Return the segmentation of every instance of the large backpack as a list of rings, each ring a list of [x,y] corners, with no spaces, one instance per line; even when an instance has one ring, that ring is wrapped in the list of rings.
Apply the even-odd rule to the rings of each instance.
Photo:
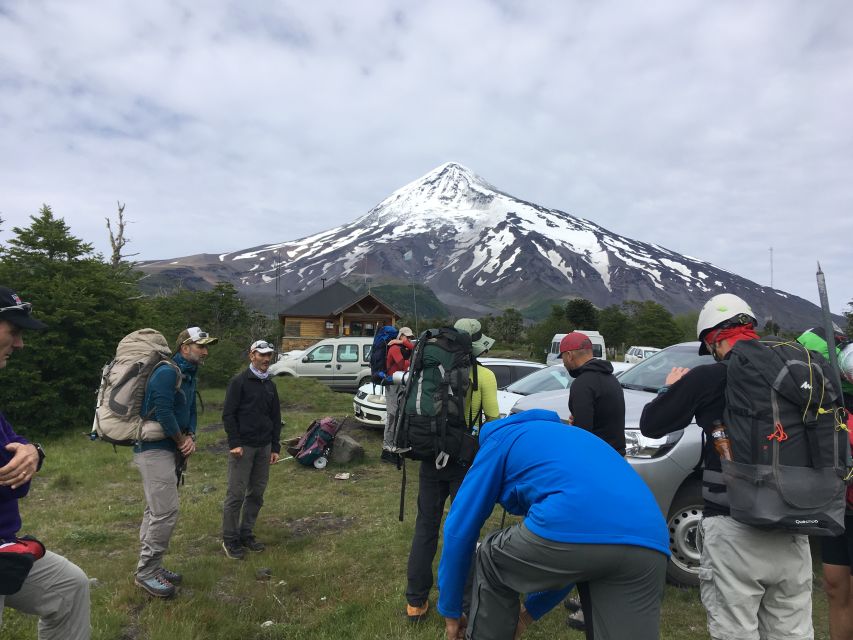
[[[375,334],[370,354],[370,359],[371,377],[374,384],[381,384],[385,381],[386,375],[386,368],[387,348],[388,342],[396,338],[399,332],[392,325],[387,325],[380,328],[378,332]]]
[[[318,468],[323,468],[333,445],[334,440],[341,426],[333,417],[325,417],[313,421],[296,444],[288,450],[300,464],[307,466],[314,466]]]
[[[466,422],[465,401],[470,383],[469,376],[473,363],[471,351],[471,338],[468,333],[445,327],[428,330],[421,334],[411,359],[408,380],[400,397],[395,429],[395,448],[403,455],[414,460],[433,461],[438,469],[442,468],[451,460],[463,465],[470,464],[476,451],[476,440]]]
[[[130,333],[119,342],[114,359],[103,368],[97,399],[92,435],[114,445],[131,446],[139,441],[160,440],[166,437],[159,423],[141,414],[141,410],[147,383],[154,371],[160,367],[172,367],[176,372],[176,390],[180,388],[182,378],[180,370],[172,359],[169,345],[161,333],[153,329],[146,328]]]
[[[726,406],[723,417],[731,443],[733,461],[722,460],[722,465],[732,517],[740,522],[757,527],[811,535],[838,535],[844,531],[845,483],[848,467],[849,449],[844,412],[826,360],[797,343],[770,337],[763,340],[741,340],[734,345],[727,361]]]

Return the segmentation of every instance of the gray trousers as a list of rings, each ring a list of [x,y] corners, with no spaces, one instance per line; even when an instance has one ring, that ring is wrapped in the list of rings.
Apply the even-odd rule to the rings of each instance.
[[[4,604],[23,613],[38,616],[38,640],[88,640],[91,636],[89,582],[85,573],[78,567],[60,555],[47,551],[44,557],[36,561],[20,591],[12,595],[4,596],[0,595],[0,627],[2,627],[2,616]]]
[[[222,537],[224,541],[235,543],[242,539],[252,536],[256,520],[263,503],[264,492],[268,483],[270,467],[271,444],[263,447],[242,446],[243,456],[239,458],[229,453],[228,460],[228,484],[223,509]]]
[[[667,558],[663,553],[637,546],[562,543],[546,540],[528,530],[522,523],[487,535],[476,554],[476,570],[467,635],[468,640],[513,640],[520,608],[519,595],[561,589],[572,583],[588,582],[591,598],[595,640],[658,640],[661,599],[663,595]]]
[[[394,429],[398,405],[398,401],[397,394],[400,388],[399,386],[393,385],[383,387],[386,400],[386,422],[383,435],[383,450],[394,451],[395,449],[394,442],[396,434]]]
[[[162,559],[169,546],[170,539],[177,522],[179,506],[176,471],[177,453],[165,450],[149,450],[141,453],[135,453],[133,459],[141,474],[146,505],[140,529],[140,537],[141,549],[136,574],[141,579],[146,579],[156,574],[162,567]]]

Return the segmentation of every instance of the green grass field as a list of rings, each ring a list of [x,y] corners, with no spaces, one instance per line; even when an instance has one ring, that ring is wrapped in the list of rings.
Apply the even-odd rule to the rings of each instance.
[[[138,550],[138,529],[144,505],[139,475],[131,461],[131,451],[87,440],[85,426],[60,440],[44,443],[48,458],[22,505],[23,532],[38,536],[50,549],[69,557],[99,583],[92,591],[93,637],[99,640],[165,639],[198,640],[288,639],[299,640],[386,639],[396,638],[441,640],[444,622],[433,609],[426,621],[412,626],[404,616],[405,569],[415,516],[417,489],[417,465],[410,463],[405,522],[398,522],[400,474],[394,466],[380,463],[381,432],[358,428],[350,433],[366,447],[365,461],[345,467],[330,465],[322,471],[300,467],[291,459],[274,466],[256,532],[268,549],[239,562],[225,558],[220,545],[221,507],[225,492],[226,448],[221,422],[222,390],[204,392],[205,411],[200,417],[198,451],[191,459],[185,485],[180,489],[181,513],[167,558],[167,566],[186,575],[175,599],[157,601],[134,586],[132,577]],[[287,426],[282,438],[300,434],[312,419],[323,415],[344,416],[352,412],[351,395],[331,392],[316,382],[291,379],[278,380]],[[704,612],[697,591],[667,588],[663,605],[661,637],[667,640],[707,637]],[[541,640],[559,637],[581,640],[584,635],[565,627],[566,612],[559,607],[529,629],[524,637]],[[35,620],[6,608],[0,639],[35,639]],[[816,638],[828,638],[825,598],[816,579],[814,599]],[[496,510],[486,529],[499,527],[501,513]],[[335,480],[334,475],[345,470],[352,474],[348,480]],[[270,579],[256,579],[261,568],[270,569]]]

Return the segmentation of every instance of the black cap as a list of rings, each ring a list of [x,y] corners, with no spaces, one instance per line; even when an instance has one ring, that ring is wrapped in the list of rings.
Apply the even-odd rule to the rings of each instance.
[[[26,329],[42,330],[47,328],[46,324],[32,317],[32,305],[28,303],[23,302],[19,296],[9,288],[0,286],[0,320],[7,321],[18,327]]]

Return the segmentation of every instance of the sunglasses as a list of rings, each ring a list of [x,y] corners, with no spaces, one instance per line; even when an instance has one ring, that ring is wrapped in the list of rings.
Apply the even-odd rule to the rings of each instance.
[[[9,311],[23,311],[28,314],[30,314],[33,306],[32,303],[26,302],[22,302],[22,303],[10,306],[0,308],[0,312]]]
[[[262,341],[257,343],[253,346],[253,350],[264,349],[273,349],[275,348],[273,344],[265,341]]]

